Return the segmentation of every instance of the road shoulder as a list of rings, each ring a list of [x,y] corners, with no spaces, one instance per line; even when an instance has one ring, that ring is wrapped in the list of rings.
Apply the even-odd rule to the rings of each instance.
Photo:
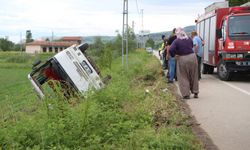
[[[182,110],[185,114],[189,116],[189,118],[190,126],[193,132],[201,142],[203,144],[203,148],[207,150],[218,150],[218,148],[214,143],[210,137],[206,132],[204,129],[202,129],[200,125],[196,119],[195,116],[192,115],[191,110],[189,106],[186,101],[183,100],[179,92],[178,85],[176,84],[172,84],[170,89],[172,93],[176,98],[177,102],[180,106]]]

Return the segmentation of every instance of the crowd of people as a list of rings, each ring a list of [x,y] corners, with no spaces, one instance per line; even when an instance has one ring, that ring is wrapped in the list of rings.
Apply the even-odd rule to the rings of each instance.
[[[171,84],[178,80],[179,88],[183,99],[190,99],[190,95],[194,93],[194,98],[198,98],[199,90],[199,81],[201,78],[201,71],[202,51],[203,41],[200,36],[198,36],[197,32],[193,31],[190,37],[186,34],[182,28],[174,28],[172,33],[167,39],[165,35],[162,35],[162,39],[163,41],[162,45],[160,49],[162,52],[163,70],[168,69],[167,75],[168,83]],[[159,56],[161,53],[159,50]]]

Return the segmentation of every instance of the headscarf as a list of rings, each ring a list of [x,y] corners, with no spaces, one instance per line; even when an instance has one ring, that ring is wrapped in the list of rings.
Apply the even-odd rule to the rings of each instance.
[[[186,33],[184,32],[183,28],[180,28],[180,27],[176,29],[176,33],[177,39],[182,39],[180,40],[187,39],[188,39],[188,37]]]

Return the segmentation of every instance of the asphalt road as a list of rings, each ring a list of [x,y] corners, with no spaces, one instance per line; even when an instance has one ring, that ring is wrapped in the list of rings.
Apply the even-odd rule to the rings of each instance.
[[[219,80],[216,74],[212,75],[202,75],[202,78],[199,83],[200,89],[199,98],[197,99],[192,98],[186,101],[189,106],[191,110],[192,115],[194,115],[197,121],[200,125],[207,133],[220,150],[250,150],[250,75],[245,75],[235,76],[232,81],[227,81],[227,82]],[[157,51],[153,54],[157,56]]]
[[[233,78],[234,81],[230,81],[225,82],[218,79],[217,75],[202,75],[202,79],[200,81],[200,90],[199,99],[191,99],[187,101],[190,108],[198,123],[200,123],[202,128],[206,131],[213,141],[215,145],[217,145],[219,149],[224,150],[250,150],[250,76],[242,76]]]

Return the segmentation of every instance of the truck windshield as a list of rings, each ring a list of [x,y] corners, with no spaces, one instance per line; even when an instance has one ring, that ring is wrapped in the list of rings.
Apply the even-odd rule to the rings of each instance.
[[[249,15],[245,15],[243,16],[233,16],[229,17],[228,27],[229,31],[229,37],[233,40],[246,40],[250,39],[250,17]]]

